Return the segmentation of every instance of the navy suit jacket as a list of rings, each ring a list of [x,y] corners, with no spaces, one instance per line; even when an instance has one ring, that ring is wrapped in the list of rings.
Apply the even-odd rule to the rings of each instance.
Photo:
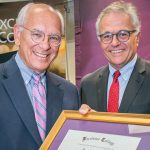
[[[19,69],[13,56],[10,60],[3,64],[0,64],[0,150],[37,150],[42,143],[35,120],[33,108],[25,87],[24,82]],[[47,135],[54,124],[60,114],[62,110],[78,110],[80,104],[78,92],[75,86],[64,79],[52,73],[48,72],[46,74],[47,96],[47,126],[46,133]]]
[[[122,113],[133,113],[150,114],[150,62],[142,59],[138,57],[138,58],[132,73],[126,88],[119,108],[119,112]],[[101,68],[90,74],[86,75],[83,79],[81,83],[81,103],[85,103],[89,105],[93,109],[97,110],[98,111],[107,112],[107,86],[109,73],[109,69],[108,66],[106,66]]]

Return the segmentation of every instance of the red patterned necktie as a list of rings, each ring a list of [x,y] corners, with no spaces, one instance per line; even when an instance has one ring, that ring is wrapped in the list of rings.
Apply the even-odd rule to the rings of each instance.
[[[41,81],[41,76],[39,75],[34,75],[33,78],[33,86],[32,90],[33,96],[33,105],[35,113],[35,117],[38,129],[42,140],[46,139],[45,138],[46,128],[46,91]]]
[[[113,82],[112,82],[109,92],[108,107],[108,112],[118,112],[118,108],[119,98],[119,84],[118,77],[120,76],[120,72],[118,71],[117,70],[114,74]]]

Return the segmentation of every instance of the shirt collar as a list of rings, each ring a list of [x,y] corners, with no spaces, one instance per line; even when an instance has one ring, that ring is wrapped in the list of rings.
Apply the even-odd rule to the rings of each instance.
[[[16,62],[21,72],[23,78],[26,85],[30,82],[31,78],[34,73],[32,70],[25,65],[18,53],[17,53],[15,57]],[[45,72],[44,72],[40,74],[42,78],[42,82],[44,79]]]
[[[128,76],[128,73],[129,75],[132,71],[135,65],[137,58],[137,54],[136,54],[133,59],[122,68],[119,70],[123,79],[126,80],[127,80]],[[113,76],[113,75],[116,70],[117,69],[113,68],[109,63],[109,70],[111,75]]]

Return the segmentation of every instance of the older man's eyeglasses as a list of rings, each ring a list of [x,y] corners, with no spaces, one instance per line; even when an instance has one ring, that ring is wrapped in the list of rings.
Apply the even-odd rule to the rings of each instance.
[[[31,38],[35,43],[39,43],[45,40],[45,36],[48,36],[48,41],[51,46],[59,46],[61,42],[62,36],[58,34],[53,34],[47,35],[42,31],[35,29],[31,30],[25,27],[20,25],[20,27],[21,27],[31,32]]]
[[[120,30],[119,32],[115,33],[107,32],[99,35],[100,38],[102,42],[106,44],[110,44],[112,41],[115,34],[117,39],[117,40],[121,42],[125,42],[129,40],[131,34],[137,31],[135,30],[130,31],[126,30]]]

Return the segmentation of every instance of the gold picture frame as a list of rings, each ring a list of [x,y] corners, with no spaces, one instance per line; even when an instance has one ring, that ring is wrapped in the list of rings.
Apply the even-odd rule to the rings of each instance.
[[[121,124],[139,125],[146,126],[150,126],[150,115],[148,114],[137,114],[121,113],[117,113],[99,112],[93,112],[86,115],[81,115],[78,111],[74,111],[67,110],[63,111],[59,117],[51,130],[45,140],[41,146],[39,150],[51,150],[51,146],[59,132],[63,129],[62,128],[67,120],[74,120],[75,122],[82,121],[80,120],[84,121],[97,122]],[[150,134],[149,135],[150,137]]]

